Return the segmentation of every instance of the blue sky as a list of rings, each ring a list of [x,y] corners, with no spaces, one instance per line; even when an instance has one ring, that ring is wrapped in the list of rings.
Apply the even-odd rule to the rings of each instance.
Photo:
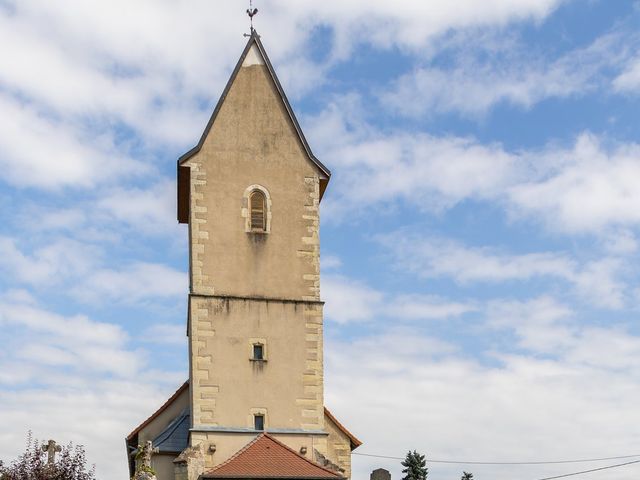
[[[414,448],[433,458],[512,461],[602,457],[639,453],[640,349],[638,250],[640,222],[640,2],[577,0],[323,1],[257,0],[256,26],[315,154],[334,172],[322,205],[322,296],[325,301],[326,404],[365,444],[359,451],[396,457]],[[175,159],[195,144],[245,44],[245,5],[229,1],[0,1],[0,333],[5,347],[0,353],[0,459],[17,455],[30,428],[37,437],[84,443],[103,480],[126,476],[123,437],[187,378],[185,326],[187,282],[187,230],[175,221]],[[605,465],[601,462],[581,465],[473,467],[477,479],[537,478]],[[366,478],[370,470],[383,465],[399,478],[398,461],[354,456],[354,478]],[[430,480],[458,478],[464,466],[431,464]],[[608,480],[632,478],[635,466],[606,472]]]

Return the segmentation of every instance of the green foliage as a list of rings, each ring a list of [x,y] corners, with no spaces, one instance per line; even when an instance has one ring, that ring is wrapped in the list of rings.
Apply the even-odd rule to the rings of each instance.
[[[70,444],[62,448],[54,464],[47,464],[47,453],[42,450],[42,444],[37,439],[33,439],[31,432],[29,432],[25,452],[17,459],[7,466],[0,460],[0,480],[95,480],[95,466],[87,471],[84,447]]]
[[[473,474],[465,471],[464,470],[461,479],[462,480],[473,480]]]
[[[152,468],[148,466],[144,465],[140,465],[136,470],[138,471],[136,472],[144,472],[155,476],[156,475],[156,471]]]
[[[400,462],[402,466],[405,467],[401,472],[405,475],[402,480],[426,480],[428,473],[426,465],[425,455],[420,454],[414,450],[413,452],[409,451],[406,456],[404,461]]]

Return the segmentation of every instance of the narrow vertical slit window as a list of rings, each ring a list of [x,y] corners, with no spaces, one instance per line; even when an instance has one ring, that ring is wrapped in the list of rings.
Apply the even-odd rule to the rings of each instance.
[[[256,190],[251,193],[249,201],[250,207],[250,223],[251,231],[256,232],[266,232],[266,199],[264,193],[258,190]]]
[[[254,416],[254,429],[258,431],[264,431],[264,415],[258,414]]]

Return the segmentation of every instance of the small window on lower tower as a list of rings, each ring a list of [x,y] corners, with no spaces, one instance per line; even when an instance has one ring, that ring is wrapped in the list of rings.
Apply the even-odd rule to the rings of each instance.
[[[264,360],[264,345],[260,344],[254,344],[253,347],[253,360]]]
[[[264,431],[264,419],[265,419],[264,415],[260,414],[256,414],[255,416],[254,414],[254,429],[258,431]]]

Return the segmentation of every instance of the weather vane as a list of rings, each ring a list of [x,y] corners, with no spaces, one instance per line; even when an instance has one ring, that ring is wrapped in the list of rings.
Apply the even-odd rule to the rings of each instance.
[[[250,19],[250,34],[243,34],[246,36],[251,36],[254,32],[255,31],[253,25],[253,17],[258,13],[258,9],[257,8],[253,8],[253,3],[252,5],[253,0],[250,0],[250,5],[249,9],[245,10]]]

